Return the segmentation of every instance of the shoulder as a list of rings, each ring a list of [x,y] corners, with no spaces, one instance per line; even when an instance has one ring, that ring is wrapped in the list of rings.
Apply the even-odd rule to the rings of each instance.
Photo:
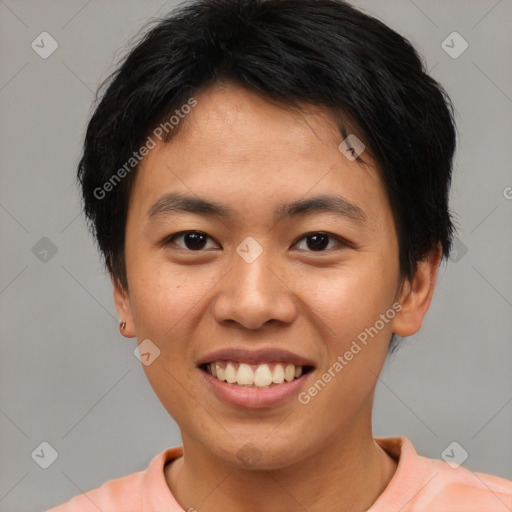
[[[392,457],[398,461],[397,470],[385,490],[371,508],[371,512],[443,512],[512,512],[512,481],[498,476],[477,472],[463,466],[451,464],[443,460],[427,458],[418,454],[409,439],[403,436],[396,438],[377,438],[376,442]]]
[[[140,510],[141,506],[141,496],[140,489],[144,472],[142,471],[114,479],[106,482],[98,488],[75,496],[69,501],[47,511],[48,512],[98,512],[98,510],[105,512],[117,510],[121,507],[126,512]]]
[[[424,498],[425,510],[442,510],[446,512],[457,512],[461,511],[468,512],[474,511],[499,512],[510,512],[512,508],[512,481],[498,476],[473,471],[467,468],[460,466],[454,469],[443,461],[434,459],[428,459],[431,466],[432,475],[431,488]]]
[[[154,456],[145,470],[107,481],[99,487],[90,491],[77,495],[70,500],[58,506],[48,510],[45,512],[96,512],[100,511],[105,512],[140,512],[145,509],[152,510],[152,502],[156,500],[167,505],[169,510],[176,510],[177,505],[165,481],[164,469],[166,464],[182,455],[182,447],[169,448]]]

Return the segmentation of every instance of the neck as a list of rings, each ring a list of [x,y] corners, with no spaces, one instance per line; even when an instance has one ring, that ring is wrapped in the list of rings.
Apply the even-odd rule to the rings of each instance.
[[[354,428],[328,443],[326,448],[291,466],[270,470],[252,470],[235,468],[208,454],[192,440],[183,436],[184,456],[166,467],[166,480],[171,491],[184,510],[203,512],[221,511],[226,512],[252,511],[280,512],[292,510],[351,512],[363,511],[369,509],[386,487],[394,474],[397,464],[373,439],[370,426],[368,430]]]

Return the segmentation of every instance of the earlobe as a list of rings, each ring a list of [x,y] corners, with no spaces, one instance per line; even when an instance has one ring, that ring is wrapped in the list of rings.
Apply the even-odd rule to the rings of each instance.
[[[120,319],[119,328],[121,334],[127,338],[132,338],[136,336],[131,307],[131,305],[128,293],[120,283],[113,279],[113,294],[115,307]]]
[[[421,327],[431,302],[435,288],[438,270],[442,255],[442,249],[439,243],[422,261],[418,262],[417,270],[412,280],[406,280],[401,287],[398,296],[397,301],[401,304],[402,308],[393,320],[392,327],[392,332],[401,337],[405,337],[410,336],[418,332]]]

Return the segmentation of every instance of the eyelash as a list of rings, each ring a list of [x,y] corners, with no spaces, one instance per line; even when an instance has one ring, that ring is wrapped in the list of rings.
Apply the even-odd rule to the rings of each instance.
[[[311,232],[304,235],[296,241],[293,245],[297,245],[301,241],[315,235],[323,235],[327,236],[331,240],[335,240],[340,247],[350,247],[354,246],[350,242],[328,232],[320,231],[315,232]],[[166,238],[162,243],[163,246],[168,246],[174,243],[174,240],[188,234],[196,233],[198,234],[205,235],[208,239],[213,240],[213,238],[203,232],[199,231],[191,230],[193,231],[184,231],[173,234]],[[179,247],[184,251],[192,253],[200,253],[205,251],[205,249],[200,249],[195,251],[184,247]],[[316,253],[320,253],[329,252],[329,249],[322,249],[324,250],[317,251],[307,250],[306,252]]]

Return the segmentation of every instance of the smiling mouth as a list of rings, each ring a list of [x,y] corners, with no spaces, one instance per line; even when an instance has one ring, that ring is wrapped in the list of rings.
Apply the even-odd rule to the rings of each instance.
[[[215,361],[200,366],[205,372],[217,379],[237,387],[254,388],[263,388],[276,387],[291,382],[310,372],[314,369],[312,366],[301,366],[293,364],[274,363],[270,362],[255,364],[240,363],[235,361]]]

